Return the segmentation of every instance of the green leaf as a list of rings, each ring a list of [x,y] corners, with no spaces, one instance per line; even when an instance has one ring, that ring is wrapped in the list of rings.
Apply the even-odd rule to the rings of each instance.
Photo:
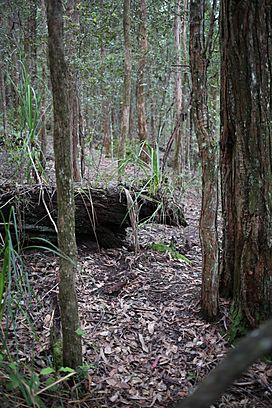
[[[57,371],[65,373],[72,373],[76,371],[69,367],[62,367]]]
[[[45,367],[47,368],[43,368],[40,372],[40,375],[48,375],[54,373],[55,373],[55,369],[51,367]]]
[[[46,379],[45,384],[46,386],[50,386],[56,382],[54,378],[52,377],[50,377]],[[51,386],[51,391],[53,391],[57,389],[57,387],[53,386],[52,388]]]
[[[85,335],[86,335],[86,331],[84,330],[80,327],[76,330],[76,334],[81,337]]]

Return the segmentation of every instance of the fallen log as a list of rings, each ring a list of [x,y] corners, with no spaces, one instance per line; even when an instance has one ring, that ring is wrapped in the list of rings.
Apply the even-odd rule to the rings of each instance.
[[[173,225],[187,226],[181,206],[173,204],[161,197],[152,197],[146,192],[130,192],[129,194],[133,202],[133,206],[128,206],[126,193],[124,188],[96,189],[88,187],[75,187],[75,214],[77,239],[88,239],[96,242],[100,247],[118,247],[122,245],[126,234],[126,228],[131,226],[131,214],[135,216],[140,223],[152,219],[156,222]],[[34,186],[24,185],[15,187],[5,185],[0,187],[0,207],[5,221],[8,220],[11,207],[15,210],[17,226],[26,235],[36,235],[49,236],[56,235],[57,223],[57,195],[55,186],[48,186],[38,185]]]

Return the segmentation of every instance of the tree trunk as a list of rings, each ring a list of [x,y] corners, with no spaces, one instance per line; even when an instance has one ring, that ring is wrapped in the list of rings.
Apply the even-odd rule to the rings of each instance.
[[[123,18],[124,40],[125,59],[124,66],[124,74],[123,95],[122,116],[121,127],[121,131],[118,149],[118,156],[119,160],[125,157],[125,142],[128,137],[129,129],[131,97],[131,49],[130,28],[131,30],[130,21],[130,0],[124,0],[123,9]]]
[[[175,148],[174,159],[174,167],[179,175],[181,171],[181,114],[183,107],[182,85],[181,74],[181,40],[180,36],[181,30],[181,19],[180,15],[181,11],[180,6],[180,0],[177,0],[176,7],[175,27],[174,31],[175,37],[176,62],[176,75],[175,92],[176,114]]]
[[[202,201],[200,223],[200,236],[202,251],[202,289],[201,296],[202,310],[205,316],[210,319],[214,319],[217,315],[218,309],[218,298],[219,276],[218,270],[219,257],[217,227],[218,185],[218,164],[217,143],[209,115],[208,106],[207,75],[207,70],[210,57],[207,51],[211,49],[209,43],[212,39],[216,0],[214,0],[209,35],[206,39],[206,45],[204,42],[204,0],[191,0],[190,33],[190,57],[192,84],[192,104],[194,124],[201,158],[202,172]]]
[[[28,6],[28,14],[26,24],[24,28],[24,48],[26,68],[28,74],[31,80],[31,83],[35,83],[37,76],[37,51],[36,40],[37,18],[36,16],[37,12],[37,0],[32,0],[27,2]]]
[[[77,38],[79,33],[79,0],[68,0],[66,11],[68,17],[66,35],[67,51],[69,62],[69,94],[70,116],[70,126],[72,142],[73,171],[73,177],[74,181],[81,181],[81,168],[80,163],[81,159],[80,156],[81,152],[80,147],[79,124],[79,107],[78,84],[77,73],[74,64],[74,60],[77,53],[78,42]]]
[[[181,161],[182,171],[187,170],[190,175],[190,166],[191,144],[191,136],[189,130],[189,110],[190,102],[189,104],[190,94],[189,67],[189,63],[188,61],[189,57],[188,53],[187,40],[188,4],[188,0],[184,0],[183,5],[182,32],[182,49],[183,57],[182,61],[183,65],[182,89],[183,99],[183,107],[184,113],[182,117],[182,131],[183,139],[181,142],[181,152],[182,162]],[[184,107],[188,106],[186,113]]]
[[[81,176],[84,177],[85,169],[85,141],[84,143],[86,128],[86,123],[83,117],[82,110],[81,111],[81,106],[79,103],[79,142],[81,151],[80,156],[80,162]]]
[[[103,145],[106,157],[110,157],[110,141],[109,120],[109,105],[108,96],[106,90],[104,79],[103,79],[101,84],[102,88],[101,92],[102,96],[102,123],[103,141]],[[101,58],[102,64],[105,64],[106,54],[105,46],[103,42],[102,41],[101,48]],[[104,77],[105,72],[101,73]],[[104,72],[104,67],[103,70]]]
[[[6,91],[5,82],[4,71],[5,73],[4,67],[4,63],[2,62],[0,62],[0,84],[1,104],[2,117],[3,125],[3,135],[6,139],[7,133],[7,115],[6,96]]]
[[[141,142],[147,142],[147,126],[145,110],[145,77],[146,55],[148,50],[147,33],[146,27],[147,13],[147,7],[146,0],[140,0],[140,16],[139,39],[139,43],[140,53],[138,70],[137,87],[137,101],[138,123],[138,132],[139,138]],[[146,151],[143,145],[141,157],[145,161],[149,160]]]
[[[232,296],[234,301],[233,314],[233,335],[239,334],[240,324],[244,319],[253,327],[272,314],[272,209],[271,190],[272,168],[272,108],[271,77],[272,67],[271,62],[272,48],[271,43],[272,21],[272,6],[269,0],[254,2],[247,0],[238,3],[232,0],[222,0],[221,19],[221,115],[222,130],[221,147],[223,209],[223,232],[222,292]]]
[[[46,111],[45,86],[44,86],[42,99],[41,104],[42,116],[42,120],[40,132],[40,161],[44,170],[46,169],[47,142],[46,127]],[[43,49],[44,59],[42,65],[42,80],[45,85],[47,80],[46,70],[46,66],[48,63],[48,53],[47,44],[46,42],[42,45]],[[46,9],[45,0],[41,0],[41,6],[42,18],[44,23],[44,29],[47,33],[46,18]]]
[[[58,237],[59,247],[62,252],[67,258],[60,256],[60,267],[59,298],[61,313],[63,344],[63,365],[74,368],[82,364],[82,359],[81,338],[77,335],[76,331],[79,327],[79,318],[75,284],[76,264],[76,256],[77,250],[75,238],[75,220],[74,199],[72,175],[72,163],[68,96],[67,69],[64,56],[63,35],[63,12],[61,0],[47,0],[47,14],[49,38],[48,39],[50,68],[53,97],[54,121],[54,143],[55,165],[58,199]]]

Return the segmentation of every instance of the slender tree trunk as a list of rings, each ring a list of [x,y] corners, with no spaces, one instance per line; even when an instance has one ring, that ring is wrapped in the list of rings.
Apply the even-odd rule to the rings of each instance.
[[[46,109],[45,90],[45,86],[44,86],[42,99],[41,103],[42,115],[42,120],[40,132],[40,161],[44,170],[46,167],[47,143],[46,126]],[[48,53],[47,44],[45,41],[42,46],[43,50],[43,57],[44,59],[42,65],[42,76],[43,84],[46,84],[47,79],[46,70],[46,66],[48,63]],[[42,0],[41,3],[42,16],[44,24],[44,29],[47,33],[46,16],[46,7],[45,0]]]
[[[207,70],[210,57],[207,53],[211,48],[209,43],[212,39],[216,0],[214,0],[209,35],[204,43],[204,0],[192,0],[190,10],[191,14],[190,19],[190,57],[192,84],[192,104],[194,124],[201,158],[202,172],[202,200],[200,224],[200,236],[203,260],[202,267],[202,291],[201,295],[202,309],[205,316],[210,319],[214,319],[217,315],[218,310],[219,266],[219,257],[217,227],[218,187],[218,151],[216,138],[209,114],[208,107],[207,74]]]
[[[182,91],[183,97],[183,111],[186,104],[189,108],[190,91],[189,72],[189,59],[187,43],[187,33],[188,11],[188,0],[183,0],[183,8],[182,29],[181,27],[182,35],[182,51],[183,57],[182,61],[183,65]],[[185,111],[181,122],[183,139],[181,142],[181,157],[182,159],[181,164],[183,173],[186,168],[190,174],[190,163],[191,147],[191,143],[190,132],[188,132],[189,126],[189,112]]]
[[[4,66],[4,65],[1,61],[0,64],[0,83],[1,103],[1,107],[3,126],[3,134],[5,138],[7,135],[7,115],[6,96],[6,91],[5,84],[4,71],[5,73]]]
[[[80,168],[81,166],[81,175],[83,178],[85,171],[85,147],[84,136],[86,132],[86,127],[84,119],[82,113],[81,109],[81,105],[79,103],[79,139],[81,151],[80,157],[81,161]]]
[[[46,167],[46,162],[47,146],[46,127],[46,117],[45,102],[45,98],[43,95],[41,107],[42,111],[42,120],[40,132],[40,161],[44,170]]]
[[[222,129],[221,144],[223,225],[222,293],[230,296],[234,299],[233,312],[233,336],[239,335],[240,325],[248,324],[255,326],[272,314],[272,209],[271,190],[272,168],[272,98],[271,83],[272,65],[271,61],[272,51],[271,39],[272,25],[272,3],[268,0],[238,2],[231,0],[221,0],[221,117]]]
[[[174,167],[178,174],[180,174],[181,168],[181,114],[183,107],[182,85],[181,72],[181,35],[180,37],[181,29],[181,19],[180,15],[181,11],[180,6],[180,0],[177,0],[176,7],[175,27],[174,31],[175,35],[176,64],[176,74],[175,93],[176,111],[175,144],[174,163]]]
[[[28,15],[25,28],[24,29],[24,48],[26,67],[28,73],[30,78],[31,78],[31,82],[36,81],[37,75],[37,53],[36,38],[37,20],[36,16],[37,12],[37,0],[31,0],[26,3],[28,3]]]
[[[150,134],[151,143],[154,149],[156,147],[157,141],[156,121],[156,100],[153,94],[152,94],[150,98],[150,128],[151,136]]]
[[[121,126],[121,132],[118,149],[118,158],[121,159],[125,157],[125,143],[128,136],[129,130],[131,102],[131,46],[130,31],[131,27],[130,22],[130,0],[124,0],[123,7],[123,19],[124,41],[124,49],[125,53],[124,72],[123,95],[122,115]]]
[[[80,181],[81,177],[80,164],[81,160],[80,155],[81,151],[80,147],[79,126],[79,107],[78,84],[78,80],[74,64],[74,59],[77,54],[78,41],[77,39],[79,32],[79,0],[68,0],[66,11],[68,17],[66,34],[67,52],[69,60],[69,91],[70,113],[70,125],[72,142],[73,164],[73,177],[74,181]]]
[[[137,87],[137,100],[138,122],[138,130],[139,138],[141,142],[147,142],[147,126],[145,108],[145,77],[146,55],[148,50],[147,31],[146,27],[147,13],[147,5],[146,0],[140,0],[140,17],[139,38],[139,42],[140,54],[138,70]],[[146,161],[148,158],[145,150],[143,147],[142,154],[142,159]]]
[[[108,97],[107,93],[105,89],[105,84],[103,79],[101,86],[102,86],[101,95],[102,93],[102,122],[103,140],[103,144],[106,158],[110,156],[110,139],[109,118],[109,104]],[[104,43],[102,43],[101,46],[101,59],[103,65],[105,62],[106,55],[106,51]]]
[[[61,0],[47,0],[47,14],[49,38],[48,40],[50,69],[53,95],[54,121],[54,143],[55,165],[57,188],[58,210],[58,236],[59,248],[64,255],[69,258],[60,257],[60,267],[59,298],[61,313],[63,344],[63,365],[75,368],[82,363],[81,337],[77,335],[76,331],[79,327],[79,318],[75,284],[76,264],[76,256],[77,250],[75,236],[75,217],[73,183],[72,174],[72,162],[70,128],[68,96],[67,69],[64,56],[63,35],[63,12]]]

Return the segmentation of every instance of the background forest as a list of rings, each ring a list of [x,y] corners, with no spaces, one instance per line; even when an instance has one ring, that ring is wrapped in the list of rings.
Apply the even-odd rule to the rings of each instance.
[[[0,311],[1,329],[0,376],[1,406],[104,407],[209,407],[254,362],[272,349],[271,321],[261,326],[242,342],[188,399],[183,399],[212,369],[236,340],[271,317],[272,211],[271,191],[272,123],[272,6],[269,1],[199,0],[55,0],[1,0],[0,33],[0,190],[1,240]],[[272,370],[268,358],[258,363],[220,399],[219,407],[270,407]]]

